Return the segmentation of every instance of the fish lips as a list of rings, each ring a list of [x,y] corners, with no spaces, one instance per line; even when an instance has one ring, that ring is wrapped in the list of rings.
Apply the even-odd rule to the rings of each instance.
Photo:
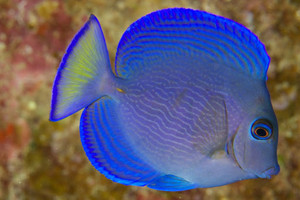
[[[263,178],[270,179],[272,175],[277,175],[279,173],[280,169],[279,165],[277,164],[278,165],[269,168],[264,171],[260,174],[258,174],[256,175],[260,178]]]

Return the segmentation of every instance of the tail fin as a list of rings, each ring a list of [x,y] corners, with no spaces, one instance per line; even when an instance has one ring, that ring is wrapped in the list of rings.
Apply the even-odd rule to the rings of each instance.
[[[97,99],[104,95],[104,89],[106,85],[110,85],[107,82],[107,78],[112,75],[108,53],[103,33],[101,29],[100,24],[95,16],[92,14],[87,22],[75,36],[68,48],[62,60],[57,72],[52,91],[52,98],[50,116],[50,121],[58,121],[78,111],[87,106]]]

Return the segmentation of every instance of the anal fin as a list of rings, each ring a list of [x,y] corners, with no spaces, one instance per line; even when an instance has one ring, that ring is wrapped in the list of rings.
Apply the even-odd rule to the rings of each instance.
[[[153,189],[167,191],[179,191],[191,189],[198,187],[198,185],[190,182],[180,177],[172,175],[167,175],[162,172],[158,171],[144,161],[142,157],[138,154],[130,144],[126,136],[123,131],[122,126],[118,118],[117,107],[117,103],[111,98],[107,96],[104,96],[87,107],[83,112],[80,125],[80,132],[82,144],[87,156],[94,167],[108,178],[116,182],[127,185],[146,186]]]
[[[117,103],[111,98],[107,96],[104,96],[87,107],[83,112],[80,125],[80,133],[82,144],[87,156],[94,167],[108,178],[116,182],[127,185],[146,186],[162,174],[154,169],[142,160],[138,154],[129,143],[119,122],[117,112]]]

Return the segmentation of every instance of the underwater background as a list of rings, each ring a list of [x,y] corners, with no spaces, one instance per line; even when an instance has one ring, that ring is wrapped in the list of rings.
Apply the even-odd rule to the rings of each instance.
[[[300,36],[300,0],[294,0],[168,0],[8,0],[0,0],[0,200],[29,199],[89,199],[112,200],[116,199],[133,200],[171,200],[258,199],[300,199]],[[278,158],[281,169],[280,173],[269,180],[261,179],[245,180],[221,187],[198,189],[181,192],[162,192],[140,187],[126,186],[110,181],[97,171],[89,162],[83,150],[80,140],[78,126],[79,126],[80,112],[56,123],[49,122],[49,115],[52,85],[60,60],[72,38],[92,13],[99,19],[105,36],[112,65],[113,67],[117,45],[123,33],[130,24],[145,15],[153,11],[171,7],[184,7],[202,10],[226,17],[243,24],[254,32],[265,45],[271,61],[268,73],[268,85],[274,109],[278,118],[279,128]]]

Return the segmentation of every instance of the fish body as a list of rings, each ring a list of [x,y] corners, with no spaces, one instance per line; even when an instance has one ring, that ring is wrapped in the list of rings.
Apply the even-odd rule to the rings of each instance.
[[[169,191],[178,191],[201,187],[214,187],[249,178],[267,178],[279,172],[276,153],[278,136],[277,122],[266,85],[266,74],[269,63],[269,58],[263,45],[254,34],[241,25],[230,20],[201,11],[181,8],[173,8],[153,12],[136,21],[125,31],[118,46],[115,63],[115,68],[112,72],[103,34],[98,20],[92,15],[89,20],[74,38],[61,63],[54,84],[50,120],[55,121],[66,117],[83,108],[80,126],[81,140],[85,151],[93,166],[111,180],[128,185],[147,186],[154,189]]]

